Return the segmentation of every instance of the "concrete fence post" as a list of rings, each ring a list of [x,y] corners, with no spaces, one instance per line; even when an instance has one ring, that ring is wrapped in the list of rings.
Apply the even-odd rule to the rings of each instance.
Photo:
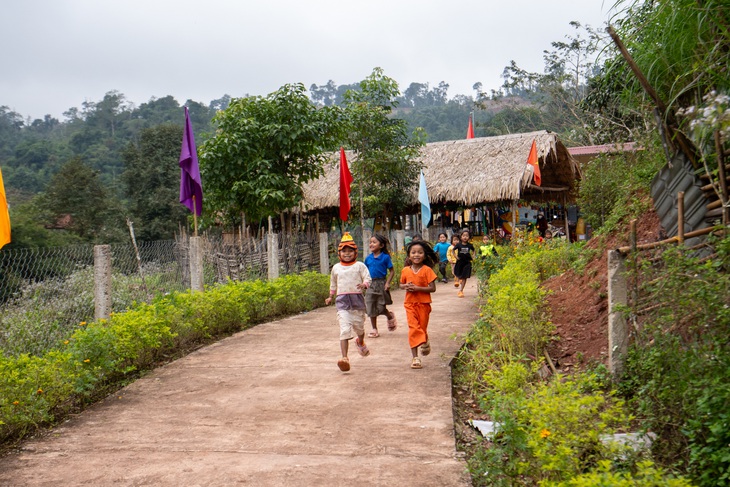
[[[111,249],[110,245],[96,245],[94,248],[94,284],[95,320],[106,319],[110,318],[112,307],[112,276]]]
[[[628,349],[628,324],[623,310],[618,308],[627,306],[627,285],[625,256],[616,250],[608,251],[608,308],[609,312],[608,335],[608,350],[609,370],[615,377],[623,371],[624,362]]]
[[[268,265],[268,279],[275,279],[279,277],[279,257],[278,238],[278,234],[277,234],[271,232],[267,233]]]
[[[329,266],[329,242],[327,233],[319,233],[319,245],[320,267],[320,272],[323,274],[329,274],[330,271]]]
[[[201,241],[201,237],[189,237],[189,255],[190,277],[191,280],[190,285],[191,290],[196,291],[204,291],[203,268],[203,255]]]
[[[396,230],[395,233],[394,252],[398,252],[404,249],[405,245],[405,231],[403,230]]]
[[[362,247],[359,253],[362,257],[363,261],[370,254],[369,245],[370,239],[373,233],[370,229],[364,228],[362,235]]]

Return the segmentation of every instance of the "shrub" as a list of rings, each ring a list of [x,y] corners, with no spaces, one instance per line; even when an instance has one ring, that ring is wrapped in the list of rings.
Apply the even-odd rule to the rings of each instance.
[[[75,325],[75,330],[54,349],[37,356],[22,354],[12,357],[0,354],[0,442],[19,438],[41,425],[54,421],[71,408],[83,404],[101,390],[133,377],[136,372],[153,367],[167,356],[178,354],[208,339],[233,332],[268,318],[310,310],[324,303],[329,287],[329,276],[307,271],[300,275],[291,275],[272,281],[233,282],[207,289],[205,293],[174,293],[158,298],[150,304],[142,304],[127,312],[114,314],[108,319],[91,323],[81,322]]]

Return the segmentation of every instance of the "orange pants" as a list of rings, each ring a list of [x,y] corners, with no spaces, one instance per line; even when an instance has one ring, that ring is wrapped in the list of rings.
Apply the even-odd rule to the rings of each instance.
[[[427,331],[431,307],[431,303],[405,303],[404,306],[406,312],[408,327],[408,339],[410,347],[413,348],[420,346],[428,341],[428,335]]]

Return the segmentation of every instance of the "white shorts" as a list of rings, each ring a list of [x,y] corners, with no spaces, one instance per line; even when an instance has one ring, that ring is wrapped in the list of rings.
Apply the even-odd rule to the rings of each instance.
[[[340,328],[340,340],[348,340],[353,338],[357,335],[364,335],[364,325],[366,314],[365,310],[338,310],[337,315]]]

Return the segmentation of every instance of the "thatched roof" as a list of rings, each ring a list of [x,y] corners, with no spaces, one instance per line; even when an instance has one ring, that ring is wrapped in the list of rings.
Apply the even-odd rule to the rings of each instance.
[[[448,204],[471,206],[485,203],[521,199],[536,201],[572,201],[575,197],[575,181],[580,178],[579,166],[555,134],[543,131],[529,133],[429,143],[422,148],[420,162],[423,166],[431,205]],[[325,176],[304,186],[304,211],[312,211],[339,206],[339,153],[332,156],[332,162],[325,165]],[[532,184],[533,168],[526,163],[533,139],[536,143],[543,185],[539,188]],[[347,151],[347,158],[351,165],[355,154]],[[414,205],[417,201],[417,195],[414,191]]]

